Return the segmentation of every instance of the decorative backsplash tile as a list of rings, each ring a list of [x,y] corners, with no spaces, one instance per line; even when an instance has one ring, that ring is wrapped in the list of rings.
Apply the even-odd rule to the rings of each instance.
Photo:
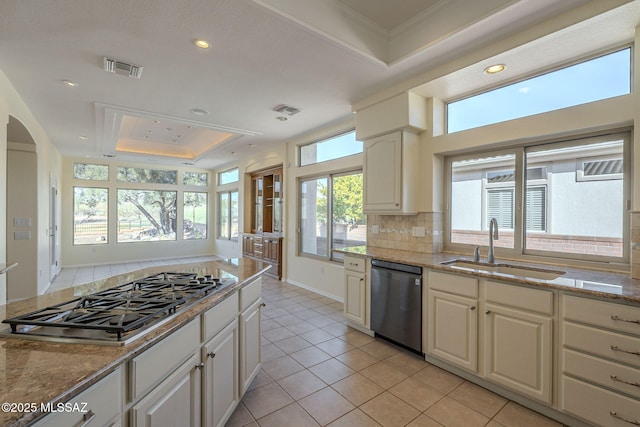
[[[367,245],[373,247],[406,250],[427,253],[438,253],[443,251],[443,214],[439,212],[431,212],[414,215],[367,215]]]

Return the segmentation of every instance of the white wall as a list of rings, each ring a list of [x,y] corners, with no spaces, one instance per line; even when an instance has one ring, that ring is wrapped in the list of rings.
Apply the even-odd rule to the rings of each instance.
[[[63,159],[31,112],[4,74],[0,70],[0,176],[6,177],[7,169],[6,165],[7,139],[6,128],[10,115],[21,122],[28,131],[36,145],[37,161],[37,228],[34,232],[34,238],[37,245],[37,259],[30,261],[37,266],[37,287],[38,293],[42,293],[48,286],[50,281],[49,264],[49,196],[50,176],[59,177]],[[6,245],[7,238],[6,229],[7,216],[6,212],[7,202],[6,188],[0,188],[0,263],[13,261],[7,260]],[[0,277],[0,301],[4,301],[6,296],[6,287],[11,285],[12,272],[8,272],[6,278]],[[58,179],[58,188],[60,188],[60,183]],[[2,182],[7,182],[3,178]]]

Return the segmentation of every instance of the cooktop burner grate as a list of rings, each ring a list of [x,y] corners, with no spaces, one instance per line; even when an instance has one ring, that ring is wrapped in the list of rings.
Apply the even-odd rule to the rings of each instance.
[[[100,331],[114,337],[118,342],[128,333],[137,329],[145,328],[174,313],[180,308],[191,304],[204,297],[215,289],[220,281],[210,275],[198,278],[196,274],[184,273],[161,273],[89,295],[51,306],[29,313],[4,320],[3,323],[9,323],[13,334],[30,335],[38,335],[38,328],[45,329],[56,328],[62,337],[69,333],[69,329],[75,330],[79,329]]]

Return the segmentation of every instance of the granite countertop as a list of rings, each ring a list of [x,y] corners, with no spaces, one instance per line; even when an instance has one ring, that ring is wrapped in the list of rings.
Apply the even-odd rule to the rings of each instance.
[[[0,318],[5,319],[106,289],[160,272],[181,272],[196,273],[200,276],[210,273],[216,277],[235,277],[238,282],[181,311],[171,320],[131,343],[124,346],[114,346],[49,342],[9,337],[0,337],[0,388],[1,402],[42,404],[64,402],[98,381],[135,356],[143,352],[205,311],[216,305],[266,271],[270,266],[259,261],[242,258],[201,263],[185,264],[148,268],[87,284],[0,306]],[[0,426],[22,426],[34,421],[41,413],[10,413],[0,412]]]
[[[636,304],[640,304],[640,280],[632,279],[628,273],[583,269],[565,266],[559,263],[554,265],[523,262],[498,259],[496,263],[507,263],[527,268],[532,268],[561,271],[566,273],[552,280],[537,279],[516,275],[497,273],[492,273],[478,269],[463,269],[441,264],[445,262],[458,259],[471,261],[472,257],[451,253],[421,253],[399,250],[359,246],[340,250],[344,254],[354,255],[419,266],[430,269],[501,280],[526,285],[567,291]]]

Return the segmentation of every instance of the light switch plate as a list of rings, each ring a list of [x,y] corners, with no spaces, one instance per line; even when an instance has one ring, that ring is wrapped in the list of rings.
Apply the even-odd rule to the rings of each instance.
[[[30,240],[31,238],[31,232],[29,231],[15,231],[14,234],[14,240]]]
[[[379,234],[379,226],[375,225],[371,227],[371,233],[374,234]]]
[[[31,218],[29,217],[15,217],[14,220],[14,226],[17,227],[31,227]]]

